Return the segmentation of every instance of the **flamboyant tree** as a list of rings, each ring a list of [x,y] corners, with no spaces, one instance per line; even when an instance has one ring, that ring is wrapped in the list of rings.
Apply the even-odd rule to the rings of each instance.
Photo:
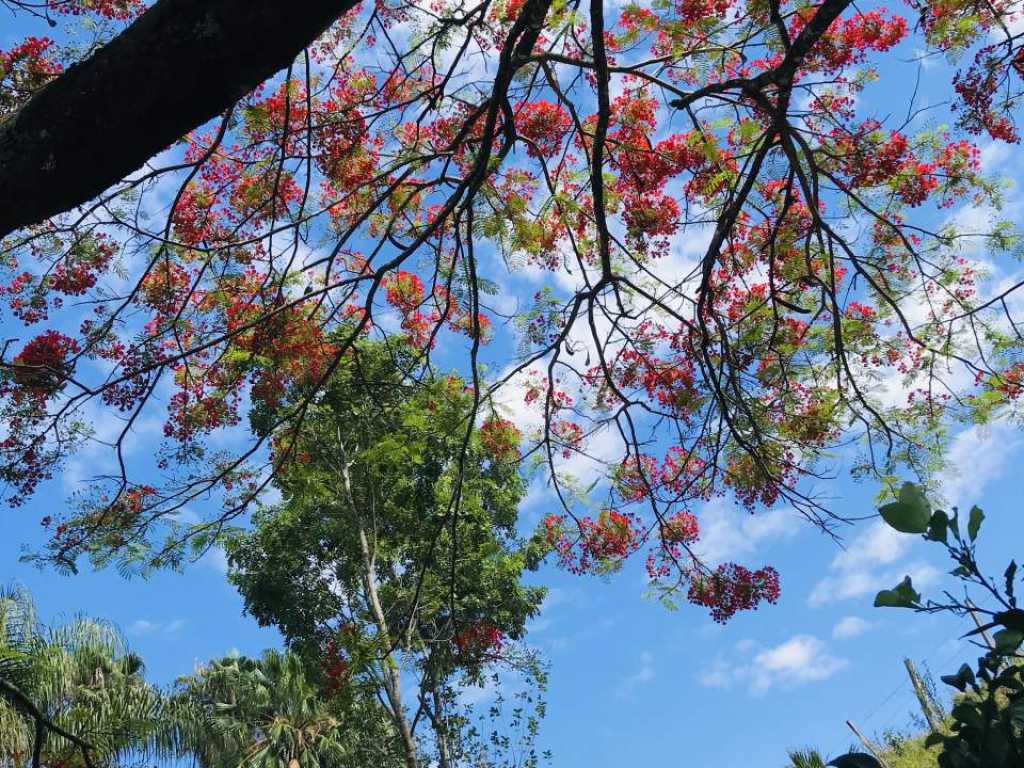
[[[2,1],[23,18],[105,18],[92,56],[37,35],[0,52],[0,147],[3,205],[4,296],[9,322],[27,325],[3,349],[1,473],[19,504],[87,439],[102,439],[111,449],[113,468],[68,517],[51,521],[50,558],[69,567],[83,554],[145,566],[174,562],[197,535],[202,543],[245,510],[296,455],[294,439],[328,382],[364,336],[411,346],[402,380],[416,387],[440,364],[461,370],[471,398],[465,433],[546,467],[556,504],[537,535],[573,571],[606,571],[640,550],[659,589],[710,607],[719,619],[778,594],[775,571],[725,564],[712,569],[694,556],[700,502],[727,493],[749,507],[788,502],[824,526],[830,515],[814,495],[814,480],[833,471],[833,448],[857,455],[853,469],[889,480],[901,467],[925,476],[951,423],[1011,414],[1022,386],[1016,278],[988,281],[980,269],[1016,247],[1012,227],[956,228],[957,205],[997,206],[1001,187],[983,175],[977,140],[1014,144],[1023,65],[1016,3],[1005,0],[915,0],[902,9],[765,0],[672,0],[611,6],[598,1],[506,0],[309,4],[286,24],[259,2],[248,37],[230,2],[104,0]],[[905,118],[867,107],[880,91],[873,72],[913,48],[960,62],[948,85],[949,125],[924,124],[909,85]],[[127,452],[126,438],[155,419],[164,422],[156,483]],[[185,506],[213,495],[220,506],[197,523],[183,524]],[[160,77],[133,81],[141,40]],[[96,433],[99,410],[121,417],[112,433]],[[270,420],[248,435],[241,421],[249,409]],[[148,139],[140,116],[150,111],[160,125]]]

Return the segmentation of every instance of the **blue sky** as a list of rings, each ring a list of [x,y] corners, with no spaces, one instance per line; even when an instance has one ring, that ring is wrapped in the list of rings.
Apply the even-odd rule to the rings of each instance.
[[[893,584],[909,571],[923,577],[933,595],[940,584],[941,552],[912,537],[889,533],[868,521],[846,531],[844,550],[799,519],[782,511],[750,516],[725,506],[704,512],[705,544],[715,555],[775,564],[783,576],[780,604],[737,617],[724,627],[712,623],[700,608],[686,607],[673,613],[642,597],[645,587],[639,560],[609,579],[574,577],[546,567],[535,578],[553,589],[541,617],[532,624],[530,638],[552,662],[548,712],[540,743],[553,751],[558,768],[610,768],[623,765],[742,766],[765,768],[784,765],[785,749],[814,743],[830,754],[845,750],[852,738],[843,721],[850,719],[867,732],[907,726],[914,702],[901,660],[905,656],[928,664],[937,675],[950,672],[976,654],[957,637],[969,628],[954,620],[870,607],[875,589]],[[17,562],[21,544],[41,544],[40,517],[62,501],[56,489],[21,509],[4,511],[0,559],[0,582],[18,581],[32,589],[46,620],[81,612],[115,621],[146,660],[152,679],[163,684],[191,671],[195,663],[233,650],[251,654],[278,642],[276,634],[242,615],[241,601],[223,577],[223,561],[211,556],[179,574],[163,573],[148,579],[124,580],[112,571],[64,577]],[[994,574],[1000,573],[1021,539],[1014,468],[1021,460],[1018,435],[1007,427],[990,431],[975,429],[958,447],[969,472],[947,483],[963,500],[982,499],[988,516],[983,532],[983,560]],[[853,516],[870,512],[873,489],[843,480],[835,485],[836,511]],[[528,520],[541,514],[536,506],[524,509]]]
[[[843,751],[854,739],[844,724],[848,718],[869,733],[906,726],[915,702],[901,661],[905,655],[943,675],[977,655],[958,637],[970,627],[954,620],[871,608],[873,593],[912,572],[926,594],[942,587],[942,552],[915,539],[888,532],[871,519],[841,531],[845,549],[784,508],[750,515],[722,500],[701,511],[704,554],[711,560],[733,559],[749,565],[773,564],[782,574],[782,596],[778,605],[739,615],[724,627],[713,624],[703,610],[687,606],[673,613],[644,598],[645,584],[641,560],[611,578],[574,577],[547,567],[533,578],[552,588],[542,615],[531,626],[530,641],[543,650],[551,664],[548,716],[539,741],[552,750],[557,768],[608,768],[631,765],[727,766],[765,768],[784,765],[786,749],[814,744],[830,755]],[[152,679],[166,685],[198,663],[233,650],[250,655],[279,642],[278,636],[242,615],[242,602],[224,577],[224,560],[213,553],[180,574],[160,573],[147,580],[124,580],[112,570],[63,577],[17,561],[23,547],[36,548],[44,542],[40,518],[53,514],[93,471],[89,456],[71,465],[22,509],[0,509],[0,583],[20,582],[31,589],[46,620],[81,612],[115,621],[147,662]],[[1022,538],[1015,471],[1021,460],[1021,436],[1015,427],[996,425],[988,429],[973,427],[954,439],[950,463],[962,472],[944,477],[946,496],[962,504],[980,503],[987,512],[981,557],[992,573],[1000,573]],[[882,70],[882,80],[900,87],[869,90],[875,113],[904,113],[903,93],[913,86],[912,42]],[[839,468],[839,480],[825,489],[837,514],[854,518],[872,513],[875,486],[853,484]],[[924,69],[923,101],[949,88],[949,68],[937,61]],[[986,146],[988,167],[1013,177],[1019,167],[1020,153]],[[550,496],[536,486],[522,509],[527,527],[550,510]],[[135,450],[142,455],[157,444],[158,431],[149,423],[136,435]],[[508,296],[537,289],[528,275],[509,277]],[[4,26],[0,48],[18,37],[20,30]],[[961,209],[955,215],[979,218],[980,213]]]

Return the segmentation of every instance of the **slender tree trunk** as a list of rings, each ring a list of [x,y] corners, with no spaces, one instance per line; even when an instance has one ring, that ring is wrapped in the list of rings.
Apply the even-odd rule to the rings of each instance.
[[[349,469],[350,465],[346,447],[339,429],[337,434],[340,464],[337,468],[345,498],[354,516],[359,522],[359,537],[361,554],[363,561],[363,577],[365,596],[378,632],[384,643],[390,643],[391,635],[376,586],[375,567],[375,557],[362,522],[362,518],[354,496]],[[389,652],[382,660],[382,680],[395,725],[399,732],[405,753],[406,768],[418,768],[418,752],[404,708],[401,695],[401,677],[400,670]]]
[[[435,684],[431,692],[433,701],[433,712],[431,716],[431,722],[434,729],[438,752],[438,760],[439,768],[451,768],[451,760],[448,742],[448,735],[444,726],[444,719],[442,708],[441,696],[437,690],[435,680]]]
[[[75,64],[32,97],[17,113],[0,125],[0,237],[89,201],[128,175],[191,130],[222,113],[261,82],[287,66],[309,44],[335,20],[353,8],[358,0],[159,0],[128,28],[84,61]]]
[[[400,672],[390,652],[383,658],[383,675],[385,691],[391,707],[395,724],[399,730],[405,751],[407,768],[418,768],[417,749],[404,709],[401,696],[401,683]],[[386,643],[390,641],[390,633],[377,591],[373,569],[374,561],[364,529],[360,524],[359,535],[365,570],[364,579],[367,597],[378,631]]]

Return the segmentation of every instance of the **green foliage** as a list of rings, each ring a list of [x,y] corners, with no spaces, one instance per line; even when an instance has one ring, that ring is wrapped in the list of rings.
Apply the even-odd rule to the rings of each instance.
[[[318,403],[309,410],[300,433],[281,436],[276,445],[279,455],[290,457],[275,479],[283,501],[256,514],[253,531],[234,535],[227,543],[231,578],[246,600],[247,609],[262,623],[276,625],[294,647],[315,657],[344,625],[346,646],[397,647],[412,651],[431,644],[437,654],[461,631],[484,620],[514,640],[522,637],[525,621],[537,611],[545,590],[521,584],[526,558],[516,532],[518,504],[526,489],[514,463],[491,459],[475,435],[466,439],[472,401],[460,379],[449,377],[421,385],[413,392],[404,387],[401,368],[388,347],[366,343],[344,364]],[[368,564],[379,600],[387,608],[389,631],[381,634],[366,593]]]
[[[907,533],[924,533],[928,528],[930,517],[930,507],[922,491],[912,483],[905,483],[899,493],[898,500],[889,504],[882,506],[879,511],[882,517],[890,526],[899,531]]]
[[[827,763],[834,768],[880,768],[880,764],[878,760],[872,756],[864,753],[854,753],[853,752],[838,757]]]
[[[880,763],[873,757],[867,754],[851,752],[837,757],[826,763],[824,758],[817,749],[809,749],[789,751],[789,768],[880,768]]]
[[[786,768],[826,768],[824,757],[816,750],[812,749],[806,749],[804,750],[795,750],[789,752],[789,766]]]
[[[330,689],[338,707],[360,710],[379,700],[387,714],[391,736],[416,763],[435,758],[443,768],[458,756],[501,743],[503,727],[524,731],[529,755],[542,703],[543,671],[533,653],[519,646],[528,619],[537,613],[545,590],[522,583],[528,563],[526,546],[517,533],[518,505],[526,490],[516,462],[469,430],[478,410],[463,381],[454,376],[421,381],[409,388],[402,349],[364,341],[344,359],[321,397],[305,413],[299,430],[272,434],[278,469],[275,479],[282,501],[255,514],[252,530],[233,532],[226,542],[230,580],[239,588],[249,612],[262,624],[277,626],[311,678]],[[529,701],[514,706],[511,720],[485,737],[473,716],[462,711],[459,693],[463,685],[484,683],[498,666],[514,672],[527,683]],[[420,715],[411,716],[403,699],[403,680],[416,679],[415,706]],[[417,725],[430,730],[430,744],[422,737]]]
[[[0,764],[22,768],[31,764],[36,722],[14,692],[36,707],[48,722],[88,743],[90,761],[97,768],[116,765],[127,756],[161,755],[162,701],[159,692],[144,680],[142,659],[130,652],[119,632],[110,624],[81,616],[54,628],[40,624],[31,596],[23,589],[0,591],[0,681],[5,684],[0,693]],[[81,768],[86,765],[79,746],[47,726],[40,754],[42,765]]]
[[[908,574],[902,582],[893,589],[880,591],[876,596],[874,603],[874,607],[904,607],[911,608],[919,604],[920,600],[920,596],[913,587],[911,578]]]
[[[938,748],[925,746],[925,736],[915,736],[896,740],[883,756],[888,768],[938,768]]]
[[[373,702],[354,702],[324,695],[318,680],[296,654],[267,650],[259,660],[242,657],[225,657],[203,666],[193,675],[180,679],[171,707],[180,753],[193,755],[202,768],[364,768],[371,765],[385,767],[402,765],[401,753],[381,707]]]
[[[938,509],[922,524],[921,511],[930,509],[922,491],[906,483],[896,504],[908,507],[893,514],[893,504],[879,509],[887,523],[899,531],[924,533],[924,539],[945,548],[955,565],[951,573],[967,586],[981,591],[994,608],[976,607],[966,596],[962,601],[946,591],[944,601],[923,600],[913,589],[909,576],[896,589],[879,592],[875,606],[908,608],[922,612],[950,612],[961,616],[970,613],[985,615],[991,620],[967,635],[975,636],[994,630],[989,649],[978,659],[975,669],[964,663],[956,674],[943,676],[942,681],[960,692],[951,713],[949,728],[930,733],[922,747],[942,747],[937,759],[940,768],[1011,768],[1024,765],[1024,658],[1020,651],[1024,638],[1024,610],[1018,607],[1016,594],[1017,565],[1013,560],[1005,570],[1001,582],[984,575],[976,557],[976,545],[985,516],[981,509],[972,506],[967,519],[966,530],[962,532],[957,509],[950,515]]]

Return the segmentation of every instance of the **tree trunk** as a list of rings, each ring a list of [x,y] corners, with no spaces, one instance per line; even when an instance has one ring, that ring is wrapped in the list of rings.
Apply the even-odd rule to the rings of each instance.
[[[295,3],[278,0],[159,0],[128,28],[84,61],[77,63],[34,95],[17,113],[0,125],[0,237],[89,201],[134,171],[186,133],[228,109],[254,87],[283,68],[335,20],[355,6],[357,0],[304,0]]]
[[[337,437],[340,462],[337,469],[343,493],[351,511],[357,520],[361,554],[363,561],[363,580],[366,599],[382,642],[390,644],[391,634],[376,586],[375,551],[371,547],[354,494],[349,470],[350,464],[345,444],[339,429]],[[419,763],[417,746],[402,703],[400,669],[389,651],[381,660],[381,677],[393,721],[399,732],[405,755],[406,768],[418,768]]]
[[[418,768],[418,751],[407,719],[402,701],[400,671],[390,652],[382,660],[382,677],[385,690],[392,712],[393,719],[401,737],[405,753],[406,768]],[[364,563],[364,579],[367,597],[378,631],[384,642],[390,642],[390,633],[376,587],[374,568],[374,561],[364,528],[360,525],[359,532],[360,542]],[[346,473],[345,483],[347,492],[350,487]]]

